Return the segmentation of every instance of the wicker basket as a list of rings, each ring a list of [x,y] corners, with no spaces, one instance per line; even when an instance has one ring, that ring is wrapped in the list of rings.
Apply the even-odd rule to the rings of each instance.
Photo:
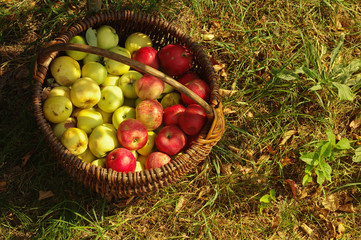
[[[219,141],[223,134],[225,126],[218,88],[217,77],[210,60],[199,44],[175,27],[157,17],[130,11],[118,11],[116,12],[103,12],[85,19],[69,28],[66,32],[49,43],[39,51],[35,63],[33,77],[34,77],[33,100],[34,113],[38,126],[56,159],[72,177],[92,190],[97,192],[104,196],[116,198],[121,198],[144,194],[159,190],[177,181],[208,156],[213,146]],[[170,163],[159,168],[133,173],[119,173],[110,169],[98,167],[84,162],[76,156],[71,154],[54,135],[51,124],[45,119],[42,109],[42,94],[46,83],[45,79],[50,76],[48,68],[52,60],[64,50],[78,50],[108,57],[123,62],[144,73],[148,73],[158,77],[171,85],[179,91],[183,92],[200,104],[207,110],[208,121],[195,141],[185,152],[174,159]],[[134,32],[141,32],[149,34],[156,49],[171,43],[180,43],[189,48],[194,57],[193,70],[209,83],[211,90],[210,99],[208,103],[201,101],[175,80],[156,70],[134,61],[98,48],[76,44],[68,44],[69,40],[76,35],[81,35],[90,27],[96,28],[104,23],[115,28],[120,38],[120,45],[124,42],[126,37]]]

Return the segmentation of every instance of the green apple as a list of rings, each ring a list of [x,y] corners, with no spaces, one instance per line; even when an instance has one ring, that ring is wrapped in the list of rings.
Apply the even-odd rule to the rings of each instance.
[[[120,77],[116,75],[108,74],[107,75],[107,76],[104,81],[101,85],[101,87],[110,86],[118,86],[119,84],[119,79]]]
[[[87,54],[87,55],[83,60],[83,64],[85,64],[91,62],[101,62],[102,58],[101,56],[94,54]]]
[[[80,78],[76,80],[73,84],[71,88],[70,94],[72,103],[77,107],[82,108],[90,108],[96,105],[100,99],[101,97],[101,91],[99,85],[95,81],[90,78],[86,77],[82,78]]]
[[[67,50],[65,51],[67,55],[78,61],[84,59],[86,57],[87,53],[81,51]],[[68,42],[70,43],[86,44],[85,45],[87,44],[85,38],[79,35],[75,36]]]
[[[124,98],[123,93],[120,87],[116,86],[105,86],[101,91],[101,97],[97,105],[99,108],[105,112],[110,113],[114,112],[117,109],[121,106],[122,106],[124,102]]]
[[[97,106],[94,109],[98,112],[100,112],[102,116],[103,120],[103,123],[112,123],[112,118],[113,112],[109,113],[105,112],[102,110]]]
[[[108,154],[107,153],[120,146],[119,142],[118,142],[116,130],[112,124],[106,123],[96,127],[92,132],[89,137],[89,148],[93,155],[98,158],[102,158],[106,156]]]
[[[113,112],[112,119],[112,124],[117,130],[120,124],[120,123],[127,119],[131,119],[129,118],[135,119],[136,117],[136,113],[135,108],[128,106],[121,106]]]
[[[147,142],[144,147],[141,148],[137,150],[138,153],[144,156],[148,156],[153,150],[155,143],[156,133],[152,131],[148,131],[148,138]]]
[[[88,77],[94,80],[98,85],[102,84],[105,80],[107,76],[107,70],[105,67],[105,66],[98,62],[89,62],[82,66],[82,77]]]
[[[164,95],[160,102],[163,107],[163,109],[166,109],[167,107],[182,103],[181,94],[178,92],[172,92]]]
[[[170,85],[166,83],[164,83],[164,87],[163,94],[169,93],[174,91],[174,88]]]
[[[56,123],[53,127],[53,132],[55,136],[59,139],[61,139],[62,136],[66,129],[70,128],[71,127],[76,127],[76,119],[72,117],[70,117],[65,120],[65,121],[58,123]]]
[[[47,97],[48,98],[55,96],[64,96],[70,99],[70,88],[67,86],[57,86],[53,88],[52,88],[49,93]]]
[[[149,36],[143,33],[139,32],[137,32],[130,34],[126,39],[125,44],[125,48],[128,49],[131,54],[143,47],[149,46],[152,47],[152,42]]]
[[[93,129],[102,124],[103,124],[103,119],[101,113],[96,111],[95,109],[84,109],[80,111],[77,118],[77,127],[83,130],[88,134],[90,134],[93,130]]]
[[[91,27],[90,27],[86,30],[85,37],[86,41],[90,46],[97,47],[97,31]]]
[[[106,158],[99,158],[101,159],[97,159],[93,161],[92,161],[91,165],[93,165],[104,168],[106,167]]]
[[[119,78],[119,86],[122,90],[125,98],[134,99],[138,98],[138,97],[135,91],[135,84],[139,78],[140,79],[143,75],[142,74],[134,70],[130,70],[124,74]]]
[[[109,49],[114,47],[118,45],[119,41],[119,37],[114,28],[108,25],[103,25],[97,29],[97,47],[105,49]]]
[[[53,123],[59,123],[65,121],[72,114],[73,106],[71,101],[67,97],[63,96],[55,96],[46,99],[43,105],[43,111],[45,118],[49,121]]]
[[[57,83],[64,86],[68,86],[70,85],[81,76],[81,70],[80,66],[78,62],[72,58],[68,56],[60,56],[55,58],[52,62],[50,66],[50,71],[52,75]]]
[[[114,60],[106,58],[104,58],[105,66],[109,74],[116,75],[122,75],[130,70],[130,66]],[[118,46],[117,46],[110,49],[108,50],[110,51],[119,54],[128,58],[131,58],[131,56],[130,52],[126,49],[122,47]]]
[[[84,162],[90,163],[96,159],[96,158],[91,152],[89,149],[89,147],[88,147],[85,152],[79,155],[78,154],[78,158],[79,158]]]
[[[70,153],[75,155],[79,155],[85,152],[88,146],[88,137],[86,133],[86,132],[81,129],[77,128],[68,128],[63,134],[61,140],[62,144],[68,149]]]

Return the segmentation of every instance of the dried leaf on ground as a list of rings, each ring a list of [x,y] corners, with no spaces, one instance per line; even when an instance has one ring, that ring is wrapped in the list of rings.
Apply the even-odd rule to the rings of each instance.
[[[294,197],[296,197],[298,193],[298,186],[295,182],[294,180],[290,179],[286,179],[285,182],[291,189],[293,196]]]
[[[5,192],[7,188],[7,182],[5,181],[0,181],[0,192]]]
[[[27,163],[31,156],[33,155],[34,151],[33,149],[32,151],[30,151],[24,155],[21,159],[22,160],[21,167],[24,167]]]
[[[361,114],[357,116],[356,116],[354,120],[352,120],[350,124],[349,123],[350,128],[356,129],[357,128],[361,125]]]
[[[181,196],[178,201],[175,208],[175,212],[178,212],[185,206],[186,202],[184,197],[182,196]]]
[[[338,210],[344,212],[351,213],[355,213],[356,211],[354,208],[352,203],[349,203],[345,204],[339,207]]]
[[[222,164],[221,167],[221,171],[222,175],[230,175],[232,174],[232,170],[231,169],[232,165],[230,164]]]
[[[286,144],[286,143],[291,137],[297,133],[297,130],[290,130],[284,133],[281,141],[279,145],[281,146]]]
[[[219,92],[220,96],[225,97],[231,96],[239,91],[235,90],[221,89],[220,90],[219,88]]]
[[[326,209],[332,212],[333,212],[339,209],[339,199],[337,195],[336,194],[332,194],[327,196],[323,199],[322,204],[324,207]]]
[[[304,223],[301,225],[301,228],[309,235],[311,235],[313,232],[313,230],[308,226]]]
[[[239,111],[235,110],[234,110],[230,108],[224,108],[223,111],[224,115],[233,114],[231,113],[236,113]]]
[[[54,193],[51,191],[39,191],[39,197],[38,199],[39,201],[45,199],[49,198],[54,196]]]

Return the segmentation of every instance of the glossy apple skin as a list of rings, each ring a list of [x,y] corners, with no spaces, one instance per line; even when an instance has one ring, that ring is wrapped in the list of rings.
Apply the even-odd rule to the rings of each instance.
[[[195,79],[199,79],[200,78],[198,74],[192,71],[188,71],[185,73],[177,79],[178,82],[184,85],[190,81]]]
[[[135,60],[142,63],[146,65],[148,65],[156,69],[159,69],[159,60],[157,55],[158,51],[152,47],[148,46],[141,48],[135,52],[134,52],[132,56],[133,60]]]
[[[188,106],[187,106],[186,110],[180,115],[178,124],[181,129],[188,135],[193,136],[198,134],[199,133],[206,122],[207,119],[205,110],[199,105],[197,104],[192,104]]]
[[[167,155],[167,154],[160,152],[153,152],[147,157],[146,162],[146,166],[145,166],[147,170],[149,170],[155,168],[160,168],[161,166],[166,164],[170,162],[171,160],[170,156]]]
[[[153,130],[157,128],[162,124],[163,116],[163,108],[161,104],[158,101],[154,100],[142,100],[136,107],[136,119],[138,120],[144,124],[148,130]]]
[[[149,74],[144,74],[141,78],[137,80],[134,87],[136,93],[139,98],[143,100],[148,99],[154,100],[158,98],[162,93],[164,89],[164,82],[158,78],[155,77]]]
[[[200,79],[195,79],[185,84],[186,87],[195,93],[204,100],[206,100],[209,98],[210,92],[210,88],[206,82]],[[183,102],[188,105],[196,103],[194,101],[187,96],[185,94],[181,93],[181,97]]]
[[[125,173],[130,172],[134,172],[136,167],[136,159],[130,150],[129,150],[125,148],[116,148],[107,155],[106,160],[106,167],[118,172],[123,172]]]
[[[171,156],[178,154],[184,147],[185,146],[187,141],[187,137],[185,133],[176,125],[169,125],[171,126],[166,126],[161,129],[157,135],[155,140],[156,146],[158,150]]]
[[[124,147],[130,150],[136,150],[141,148],[144,147],[147,142],[148,138],[148,132],[144,124],[139,121],[140,120],[132,119],[127,119],[125,120],[119,124],[119,126],[117,130],[117,137],[120,144]]]
[[[184,105],[180,104],[176,104],[176,105],[171,106],[164,109],[163,116],[163,123],[168,126],[169,125],[177,125],[179,120],[180,115],[184,112],[186,108]]]
[[[183,46],[179,44],[168,44],[159,50],[158,55],[159,60],[161,68],[165,71],[166,74],[173,76],[180,76],[182,75],[191,68],[191,65],[193,57],[189,50]]]

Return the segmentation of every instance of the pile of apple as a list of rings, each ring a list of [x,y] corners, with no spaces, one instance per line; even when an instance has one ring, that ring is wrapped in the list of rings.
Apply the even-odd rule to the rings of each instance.
[[[136,172],[159,167],[171,161],[173,157],[183,152],[198,135],[206,121],[206,114],[203,108],[192,100],[161,80],[149,74],[143,74],[122,63],[95,55],[82,52],[69,50],[55,58],[50,65],[50,71],[55,82],[43,104],[43,112],[46,119],[52,123],[54,134],[69,151],[84,161],[98,166],[110,168],[119,172]],[[77,35],[69,42],[74,43],[87,44],[111,51],[133,59],[162,71],[176,79],[205,100],[209,99],[210,89],[206,82],[195,73],[191,71],[193,55],[183,46],[178,44],[169,44],[157,50],[152,45],[152,40],[146,34],[138,32],[133,33],[127,37],[124,47],[119,46],[119,37],[113,27],[104,25],[97,29],[89,28],[84,36]]]

